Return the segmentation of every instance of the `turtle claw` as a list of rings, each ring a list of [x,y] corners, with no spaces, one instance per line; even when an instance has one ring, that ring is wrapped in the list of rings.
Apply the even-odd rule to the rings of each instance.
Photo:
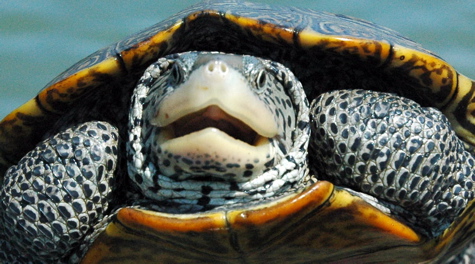
[[[116,166],[118,135],[117,129],[105,122],[89,122],[69,129],[43,141],[34,149],[25,155],[17,165],[10,167],[6,174],[0,195],[0,237],[9,237],[0,241],[0,245],[3,250],[1,258],[14,262],[26,263],[32,259],[39,259],[48,263],[56,262],[69,254],[94,227],[108,208],[113,177]]]

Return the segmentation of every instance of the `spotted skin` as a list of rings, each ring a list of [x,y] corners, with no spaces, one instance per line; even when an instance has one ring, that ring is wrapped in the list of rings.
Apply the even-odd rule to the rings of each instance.
[[[471,153],[465,150],[464,144],[455,134],[445,116],[439,111],[433,108],[422,108],[414,102],[391,94],[375,93],[359,90],[336,91],[325,94],[316,99],[312,106],[312,138],[310,148],[310,161],[314,166],[317,174],[328,180],[374,196],[405,209],[401,212],[393,212],[432,236],[436,235],[447,228],[474,197],[474,189],[475,175],[472,169],[475,164],[475,160]]]
[[[3,261],[25,263],[32,260],[42,262],[55,262],[67,255],[81,244],[83,240],[104,217],[107,212],[110,201],[110,194],[114,186],[113,172],[115,171],[118,151],[117,146],[118,135],[117,129],[106,123],[96,122],[82,124],[77,127],[66,130],[42,143],[26,155],[19,164],[9,169],[0,193],[0,235],[9,239],[0,239],[0,256]]]
[[[271,150],[268,155],[265,170],[259,173],[258,177],[244,182],[237,182],[235,172],[242,172],[242,167],[251,170],[258,161],[250,154],[249,160],[229,162],[225,159],[215,158],[213,153],[208,154],[209,158],[203,164],[200,159],[193,163],[193,156],[186,157],[163,151],[157,142],[156,135],[160,132],[160,128],[150,124],[162,100],[166,100],[182,82],[186,82],[195,67],[194,62],[205,56],[225,56],[218,53],[199,53],[192,52],[170,56],[159,60],[156,64],[152,64],[139,82],[133,96],[130,118],[130,137],[134,139],[128,144],[129,160],[133,160],[129,169],[130,177],[143,191],[147,197],[155,200],[173,202],[189,207],[193,211],[222,205],[255,200],[275,196],[286,191],[304,178],[305,153],[300,149],[305,149],[308,142],[308,103],[303,96],[301,85],[289,71],[277,63],[246,56],[242,57],[243,67],[239,70],[253,92],[275,116],[280,133],[270,140]],[[179,83],[170,83],[172,68],[178,66],[184,74]],[[231,181],[213,180],[214,175],[225,175]],[[258,84],[259,73],[266,74],[265,83]],[[175,174],[167,175],[161,170],[171,171]],[[295,169],[299,173],[289,173]],[[244,179],[248,170],[244,170]],[[299,164],[297,168],[293,163]],[[187,158],[190,162],[183,161]]]

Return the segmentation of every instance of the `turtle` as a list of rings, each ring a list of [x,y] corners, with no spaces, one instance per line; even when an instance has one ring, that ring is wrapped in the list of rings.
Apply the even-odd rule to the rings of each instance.
[[[153,263],[387,263],[468,263],[474,260],[474,156],[475,132],[472,105],[475,84],[438,56],[394,31],[360,19],[306,9],[227,0],[218,0],[196,4],[151,27],[96,52],[77,63],[48,83],[38,95],[5,117],[0,124],[1,209],[0,214],[0,258],[7,263]]]

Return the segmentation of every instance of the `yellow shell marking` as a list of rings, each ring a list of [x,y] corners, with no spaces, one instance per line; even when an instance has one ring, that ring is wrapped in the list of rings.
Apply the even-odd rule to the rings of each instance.
[[[121,209],[115,219],[96,240],[84,259],[83,263],[125,262],[139,259],[144,263],[167,263],[171,261],[177,263],[207,263],[215,261],[230,263],[260,263],[265,259],[271,262],[301,263],[303,261],[337,261],[343,258],[353,259],[357,256],[380,263],[395,257],[394,252],[400,252],[402,248],[408,253],[402,258],[423,260],[425,253],[417,247],[422,239],[409,228],[387,216],[362,200],[342,190],[336,190],[330,182],[320,181],[299,194],[293,194],[276,201],[241,210],[222,211],[213,213],[181,214],[165,214],[129,208]],[[384,244],[387,251],[380,252],[371,249]]]

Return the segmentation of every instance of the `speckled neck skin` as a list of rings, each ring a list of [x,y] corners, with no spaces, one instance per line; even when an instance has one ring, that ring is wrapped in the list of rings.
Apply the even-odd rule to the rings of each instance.
[[[130,142],[128,146],[129,174],[145,196],[156,201],[166,201],[184,205],[188,208],[206,208],[251,201],[275,196],[289,189],[306,175],[306,150],[309,136],[308,119],[308,105],[301,84],[288,69],[277,63],[249,56],[202,52],[189,52],[163,58],[148,68],[135,90],[132,99],[129,127]]]

